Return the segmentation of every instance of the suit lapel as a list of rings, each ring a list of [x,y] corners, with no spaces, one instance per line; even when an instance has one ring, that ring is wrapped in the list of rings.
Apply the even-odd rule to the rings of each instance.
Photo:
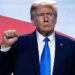
[[[60,61],[63,59],[62,58],[63,54],[62,56],[63,52],[62,54],[63,48],[63,41],[60,39],[62,39],[56,32],[55,37],[55,57],[54,62],[53,75],[59,75],[59,71],[60,69],[59,66],[60,68],[60,63],[64,63]]]
[[[59,66],[61,65],[59,65],[63,55],[62,56],[63,52],[62,54],[63,48],[63,42],[61,37],[59,36],[61,35],[55,34],[55,58],[54,62],[53,75],[59,75]],[[35,31],[30,35],[29,39],[30,37],[31,41],[30,39],[31,43],[31,49],[33,49],[33,59],[34,71],[34,75],[40,75],[40,70],[39,57],[38,48],[36,36],[36,31]]]
[[[34,31],[30,36],[29,38],[32,40],[30,40],[31,42],[31,49],[33,49],[33,65],[34,67],[33,66],[34,71],[34,75],[40,75],[40,68],[39,61],[39,57],[38,48],[36,35],[36,31]]]

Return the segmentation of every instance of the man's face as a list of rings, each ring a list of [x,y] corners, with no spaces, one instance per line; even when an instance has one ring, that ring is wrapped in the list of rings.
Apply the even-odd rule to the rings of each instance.
[[[56,20],[55,11],[51,10],[53,9],[48,7],[44,6],[42,7],[40,7],[36,9],[33,19],[31,19],[33,25],[35,25],[37,30],[38,30],[38,32],[45,36],[47,35],[47,36],[51,34],[54,30],[55,24],[56,24]]]

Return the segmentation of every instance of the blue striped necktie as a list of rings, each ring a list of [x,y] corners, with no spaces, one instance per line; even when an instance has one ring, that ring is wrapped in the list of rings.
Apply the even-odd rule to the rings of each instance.
[[[45,45],[43,49],[42,55],[41,55],[40,68],[40,75],[51,75],[51,60],[50,49],[48,45],[49,38],[48,40],[47,36],[44,40],[45,41]]]

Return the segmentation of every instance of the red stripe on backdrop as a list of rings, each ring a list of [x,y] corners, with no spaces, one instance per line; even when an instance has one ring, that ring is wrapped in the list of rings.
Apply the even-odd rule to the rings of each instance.
[[[15,30],[19,33],[17,34],[23,34],[33,32],[35,28],[33,26],[31,23],[26,22],[19,20],[7,17],[3,16],[0,16],[0,44],[2,41],[2,33],[7,30]]]
[[[57,33],[64,36],[69,38],[75,41],[75,38],[72,37],[63,33],[56,31],[56,33]]]
[[[31,33],[32,32],[35,30],[34,26],[30,23],[19,20],[7,17],[3,16],[0,16],[0,45],[2,41],[2,33],[7,30],[16,30],[18,33],[19,34]],[[75,38],[73,38],[64,34],[57,31],[57,33],[61,34],[62,35],[66,36],[74,40],[75,40]]]

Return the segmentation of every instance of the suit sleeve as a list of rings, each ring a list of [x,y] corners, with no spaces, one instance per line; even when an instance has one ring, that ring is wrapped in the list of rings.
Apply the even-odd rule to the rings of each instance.
[[[75,75],[75,40],[72,46],[73,46],[73,75]]]
[[[13,73],[14,62],[14,58],[13,60],[14,56],[14,51],[12,47],[10,50],[6,52],[1,52],[0,50],[0,75],[11,75],[12,71]],[[1,48],[1,47],[0,46],[0,48]]]

